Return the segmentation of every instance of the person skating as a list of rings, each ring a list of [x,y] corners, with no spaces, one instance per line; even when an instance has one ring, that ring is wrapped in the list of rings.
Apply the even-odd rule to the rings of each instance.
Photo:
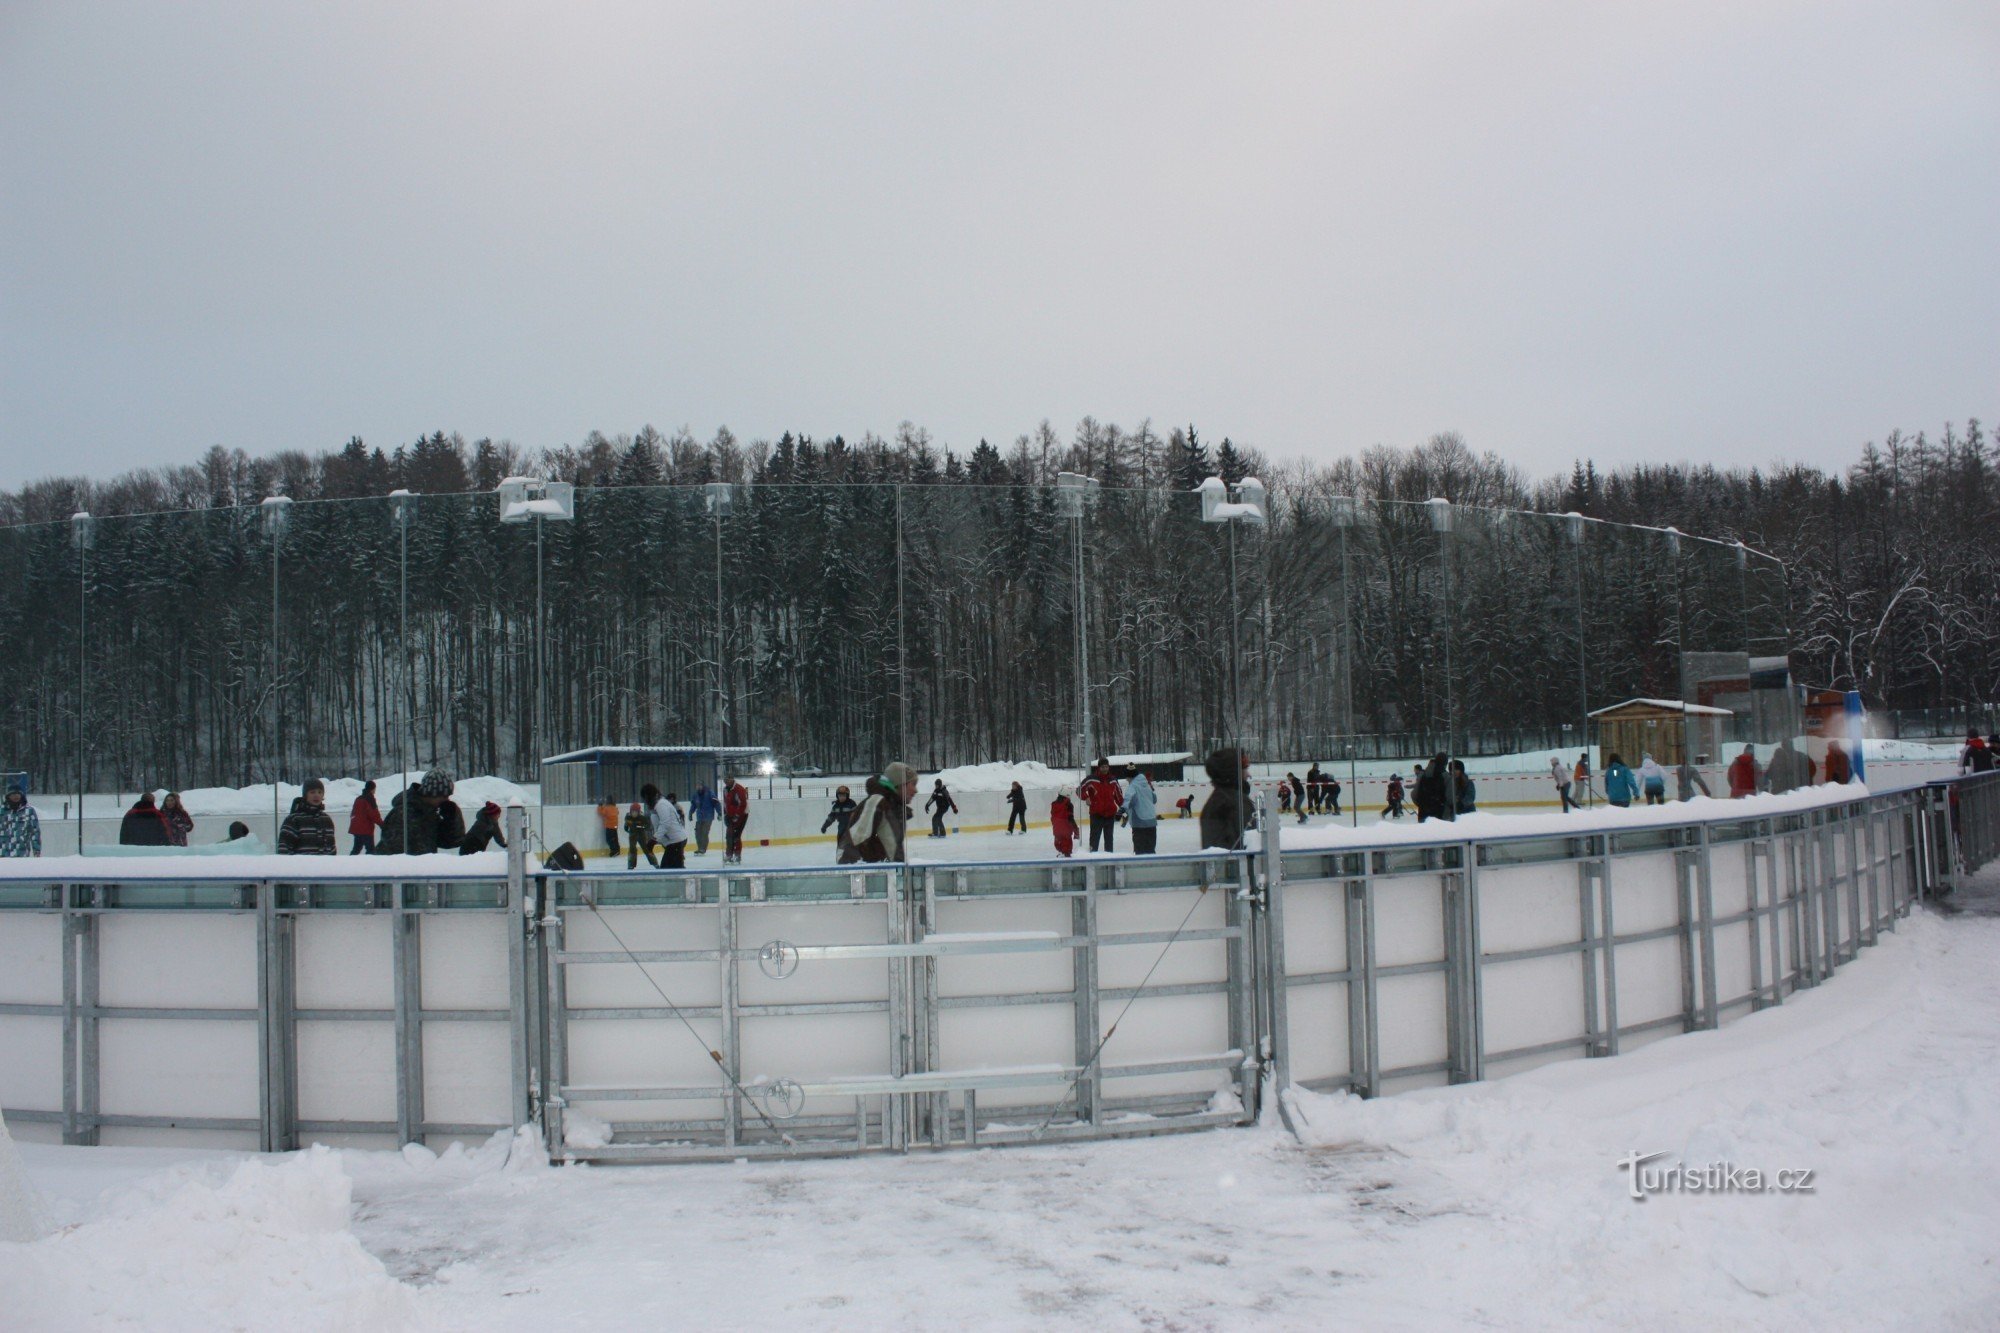
[[[898,761],[886,766],[883,773],[864,784],[863,798],[848,829],[848,844],[839,857],[840,864],[891,862],[904,861],[907,848],[907,821],[918,785],[918,773],[911,765]]]
[[[1665,805],[1666,772],[1649,752],[1644,752],[1637,776],[1647,805]]]
[[[1551,756],[1549,763],[1551,778],[1558,792],[1561,803],[1561,812],[1565,814],[1579,806],[1571,797],[1572,780],[1569,772],[1559,757]]]
[[[958,809],[941,776],[934,781],[934,788],[927,799],[925,809],[931,813],[931,825],[930,838],[943,838],[947,836],[945,820],[948,813],[956,813]]]
[[[1692,800],[1697,788],[1704,797],[1711,796],[1711,792],[1699,771],[1684,758],[1676,773],[1678,801],[1685,802]]]
[[[1341,803],[1343,787],[1338,778],[1329,773],[1323,776],[1324,793],[1322,807],[1328,807],[1332,816],[1338,818],[1342,813]]]
[[[649,783],[641,787],[641,802],[648,808],[650,839],[661,848],[659,868],[666,870],[685,870],[685,851],[688,839],[686,820],[677,802],[676,793],[662,794],[656,785]]]
[[[1224,747],[1211,753],[1205,762],[1204,769],[1211,782],[1211,792],[1199,815],[1202,849],[1243,850],[1246,830],[1254,825],[1251,806],[1250,759],[1236,747]]]
[[[1323,804],[1324,776],[1318,764],[1314,762],[1310,767],[1305,778],[1305,789],[1307,805],[1311,814],[1320,814]]]
[[[350,855],[370,854],[375,850],[376,834],[384,822],[375,793],[377,785],[373,779],[365,782],[362,791],[351,806],[348,832],[353,839]]]
[[[1088,813],[1090,822],[1089,850],[1095,852],[1101,850],[1107,853],[1115,852],[1115,831],[1118,819],[1124,808],[1124,795],[1117,780],[1111,773],[1108,760],[1100,756],[1093,766],[1091,773],[1078,788],[1078,795]]]
[[[1067,794],[1059,792],[1052,802],[1050,816],[1053,845],[1058,855],[1068,857],[1072,856],[1078,830],[1074,805]]]
[[[1638,793],[1637,781],[1631,769],[1625,765],[1620,754],[1614,752],[1609,757],[1604,768],[1605,795],[1609,803],[1621,809],[1628,808]]]
[[[1592,773],[1588,752],[1579,753],[1573,772],[1575,786],[1574,793],[1578,806],[1588,805],[1592,799],[1591,777]]]
[[[496,802],[486,801],[461,841],[459,850],[461,855],[472,855],[485,850],[490,844],[497,843],[502,849],[508,846],[500,825],[502,810]]]
[[[1961,751],[1959,771],[1961,775],[1994,771],[1995,764],[1995,750],[1974,730],[1968,730],[1966,742]]]
[[[721,812],[721,804],[706,783],[697,786],[690,800],[689,815],[693,824],[694,855],[705,855],[708,850],[711,829],[716,818]]]
[[[1729,794],[1732,799],[1741,799],[1754,795],[1758,790],[1761,777],[1752,745],[1746,744],[1739,755],[1730,764],[1727,771]]]
[[[377,854],[426,854],[442,851],[455,851],[463,841],[465,830],[464,814],[451,798],[455,785],[452,774],[440,768],[433,768],[424,774],[416,789],[406,788],[394,797],[376,848]]]
[[[1126,797],[1126,810],[1131,829],[1133,851],[1137,854],[1146,855],[1155,853],[1157,846],[1158,800],[1157,793],[1144,770],[1135,770],[1129,779]]]
[[[307,780],[280,827],[277,840],[277,853],[281,855],[338,855],[337,837],[333,821],[324,808],[325,789],[321,779],[312,778]]]
[[[1292,796],[1292,805],[1299,823],[1304,824],[1308,822],[1306,808],[1306,789],[1302,780],[1294,773],[1287,773]]]
[[[849,828],[858,809],[858,803],[852,800],[849,787],[842,785],[837,788],[827,816],[823,821],[820,831],[822,835],[834,827],[837,852],[844,852],[848,844]]]
[[[1028,832],[1028,824],[1026,816],[1027,800],[1023,787],[1016,781],[1011,784],[1007,799],[1009,808],[1009,816],[1006,832],[1011,835],[1014,831],[1018,820],[1019,832],[1024,835]]]
[[[620,820],[620,812],[607,793],[601,796],[596,808],[607,855],[615,859],[619,851],[618,835]]]
[[[150,792],[142,793],[122,817],[119,841],[121,845],[152,846],[164,847],[172,845],[170,831]]]
[[[741,864],[743,835],[748,819],[748,791],[739,779],[732,777],[726,785],[722,796],[722,808],[725,830],[725,863]]]
[[[0,808],[0,858],[17,858],[38,857],[42,856],[42,841],[38,813],[28,802],[24,791],[16,785],[7,790],[4,803]]]
[[[1387,784],[1385,806],[1381,817],[1399,820],[1404,817],[1405,786],[1400,773],[1392,773]]]
[[[639,856],[643,853],[650,868],[658,869],[659,865],[651,835],[651,821],[645,807],[639,802],[632,802],[626,812],[623,820],[626,837],[628,870],[635,869]]]
[[[1828,741],[1825,759],[1825,781],[1829,784],[1845,784],[1851,779],[1852,771],[1850,760],[1838,741]]]

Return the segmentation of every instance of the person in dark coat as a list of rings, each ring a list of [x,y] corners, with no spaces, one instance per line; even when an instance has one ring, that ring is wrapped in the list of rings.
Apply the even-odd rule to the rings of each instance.
[[[119,841],[121,845],[166,847],[172,845],[170,827],[157,806],[151,792],[141,794],[135,804],[126,811],[122,819]]]
[[[369,779],[351,807],[348,831],[353,838],[350,856],[374,851],[376,832],[384,822],[375,794],[377,783]]]
[[[844,849],[847,843],[848,831],[858,808],[858,803],[853,800],[849,788],[843,784],[838,789],[820,831],[823,835],[830,827],[835,829],[837,849]]]
[[[958,809],[942,778],[934,780],[934,788],[927,800],[924,808],[932,814],[930,837],[935,838],[947,837],[945,820],[948,813],[957,813]]]
[[[1419,823],[1432,819],[1454,819],[1455,813],[1449,792],[1447,756],[1440,751],[1422,771],[1415,784],[1414,801]]]
[[[1304,781],[1307,808],[1309,813],[1318,814],[1323,808],[1325,797],[1324,789],[1325,777],[1316,760],[1310,767]]]
[[[465,830],[463,813],[451,798],[455,784],[452,775],[443,769],[435,768],[427,772],[414,790],[406,788],[394,798],[377,847],[377,854],[427,854],[443,850],[456,850],[463,841]],[[405,833],[406,813],[408,833],[406,846]]]
[[[644,806],[639,802],[632,802],[622,820],[627,841],[627,870],[636,869],[637,861],[642,851],[650,868],[659,869],[659,862],[652,836],[650,819]]]
[[[1254,824],[1250,810],[1249,758],[1237,747],[1225,747],[1212,752],[1204,766],[1213,788],[1200,813],[1201,847],[1240,851],[1244,845],[1244,831]]]
[[[307,780],[279,829],[277,851],[281,855],[337,855],[337,838],[333,821],[324,808],[325,790],[322,780],[315,778]]]
[[[1455,814],[1463,814],[1476,813],[1476,784],[1469,776],[1462,760],[1452,760],[1450,768],[1455,787]]]
[[[1024,835],[1028,832],[1028,823],[1026,817],[1027,801],[1022,785],[1018,781],[1012,783],[1008,795],[1009,816],[1006,833],[1013,834],[1017,820],[1020,832]]]
[[[508,846],[500,827],[502,809],[496,802],[488,801],[482,806],[478,815],[460,843],[459,850],[461,855],[471,855],[486,850],[489,844],[496,843],[503,848]]]
[[[194,823],[192,816],[186,811],[178,792],[170,792],[161,800],[161,813],[168,826],[171,845],[183,847],[187,846]]]
[[[1294,773],[1288,773],[1287,778],[1292,794],[1292,806],[1297,815],[1298,821],[1302,824],[1307,822],[1307,804],[1305,783]]]

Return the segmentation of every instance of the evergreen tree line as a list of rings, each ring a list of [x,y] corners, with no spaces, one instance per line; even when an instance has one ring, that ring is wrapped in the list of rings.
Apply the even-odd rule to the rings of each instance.
[[[984,441],[963,456],[906,423],[892,439],[753,442],[644,431],[541,452],[437,433],[387,453],[356,440],[334,453],[212,451],[196,466],[135,472],[108,482],[50,479],[0,497],[0,620],[13,670],[0,704],[0,766],[28,769],[47,788],[87,787],[228,784],[429,764],[532,777],[535,756],[598,743],[767,744],[790,763],[853,771],[901,754],[929,767],[1003,759],[1081,760],[1086,685],[1092,750],[1183,750],[1237,735],[1264,752],[1332,757],[1355,735],[1366,753],[1570,743],[1584,711],[1635,696],[1683,696],[1685,652],[1791,657],[1800,680],[1863,691],[1885,707],[1963,709],[2000,697],[1994,596],[2000,460],[1978,423],[1870,444],[1847,472],[1648,465],[1535,481],[1450,434],[1327,463],[1273,460],[1193,430],[1125,429],[1086,418],[1065,441],[1046,424],[1002,450]],[[545,525],[540,566],[546,634],[536,641],[534,525],[501,525],[492,488],[517,473],[576,484],[576,520]],[[1270,487],[1269,525],[1204,525],[1193,489],[1203,477],[1256,474]],[[1068,470],[1100,481],[1079,518],[1064,508],[1055,477]],[[275,549],[259,509],[272,493],[295,501]],[[68,516],[98,515],[91,548],[77,550]],[[418,495],[404,529],[385,496],[400,487]],[[1078,672],[1079,545],[1088,673]],[[1437,532],[1431,498],[1453,502],[1451,531]],[[727,513],[711,510],[712,483],[728,484]]]

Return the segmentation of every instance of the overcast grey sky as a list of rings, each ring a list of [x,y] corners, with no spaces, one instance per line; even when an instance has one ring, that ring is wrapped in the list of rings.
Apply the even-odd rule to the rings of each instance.
[[[2000,411],[2000,8],[1991,3],[938,4],[52,3],[0,2],[0,482],[192,459],[209,446],[336,448],[354,433],[387,447],[437,428],[543,446],[640,427],[857,435],[911,419],[958,448],[1080,418],[1196,425],[1282,455],[1332,456],[1451,429],[1539,475],[1573,458],[1849,462],[1863,439]]]

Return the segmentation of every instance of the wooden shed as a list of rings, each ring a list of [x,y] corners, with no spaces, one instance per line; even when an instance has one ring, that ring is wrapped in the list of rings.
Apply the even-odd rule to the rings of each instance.
[[[1696,764],[1720,762],[1723,752],[1725,723],[1735,715],[1727,709],[1667,699],[1637,698],[1591,712],[1602,762],[1608,762],[1610,754],[1618,753],[1628,765],[1637,766],[1643,754],[1650,753],[1661,766],[1672,768],[1681,764],[1684,755]]]

